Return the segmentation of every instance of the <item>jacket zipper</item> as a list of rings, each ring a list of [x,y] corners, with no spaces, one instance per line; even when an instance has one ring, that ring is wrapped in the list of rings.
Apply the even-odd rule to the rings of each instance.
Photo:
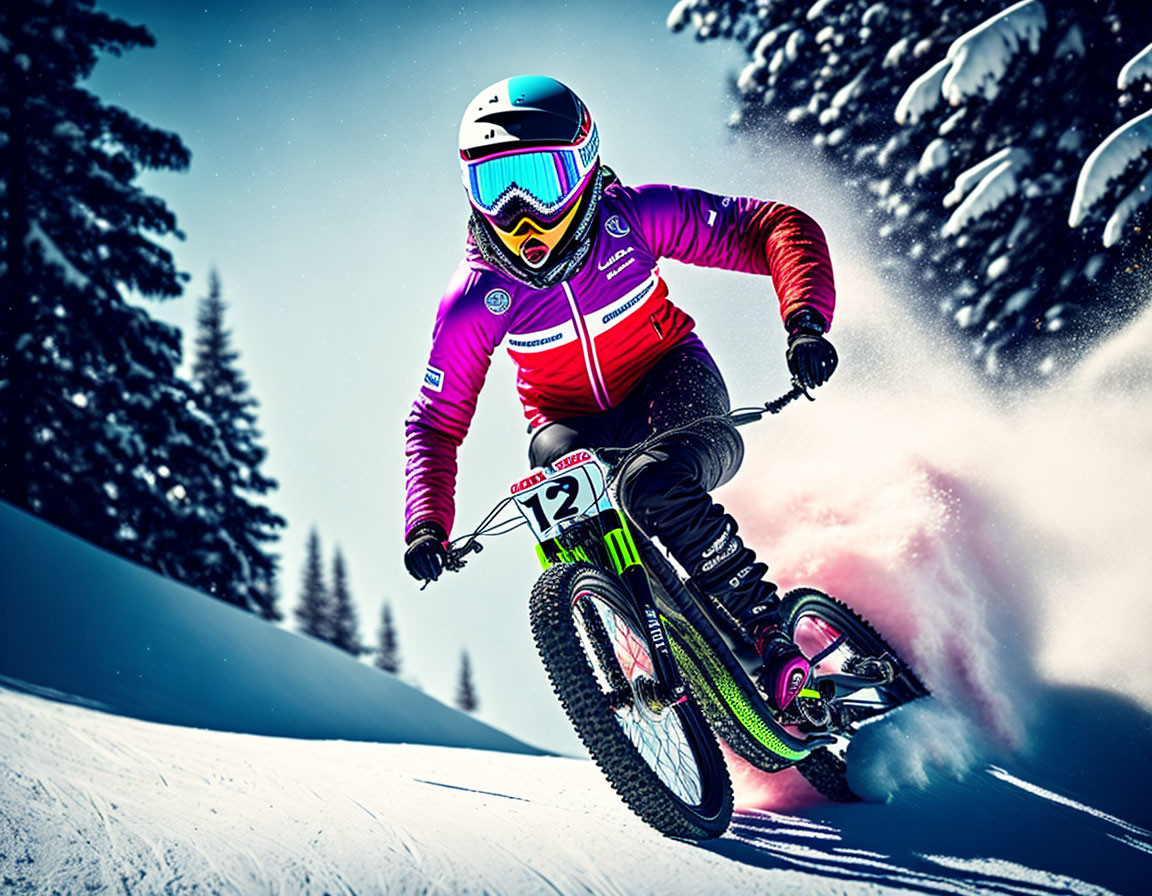
[[[595,350],[594,342],[587,330],[583,316],[579,310],[568,282],[563,280],[561,284],[567,298],[574,321],[578,338],[580,342],[585,362],[586,369],[594,396],[600,409],[606,409],[611,406],[608,397],[608,391],[603,380]]]

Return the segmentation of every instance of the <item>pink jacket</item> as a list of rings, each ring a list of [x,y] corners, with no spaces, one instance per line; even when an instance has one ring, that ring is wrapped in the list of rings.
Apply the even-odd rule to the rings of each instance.
[[[783,320],[799,308],[811,308],[831,324],[836,297],[827,245],[821,229],[807,214],[787,205],[663,185],[628,187],[613,183],[604,193],[592,251],[579,273],[553,287],[538,290],[486,264],[471,242],[441,301],[433,332],[433,344],[422,387],[407,420],[407,474],[406,535],[419,521],[434,520],[452,532],[457,451],[468,430],[494,349],[503,341],[518,368],[517,389],[532,428],[553,420],[594,413],[617,405],[670,348],[695,337],[693,319],[671,302],[657,263],[668,257],[691,264],[772,276]]]

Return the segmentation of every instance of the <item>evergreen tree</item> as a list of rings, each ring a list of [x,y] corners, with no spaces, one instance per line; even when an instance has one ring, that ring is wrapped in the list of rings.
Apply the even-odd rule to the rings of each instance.
[[[231,333],[224,327],[225,304],[217,271],[213,269],[209,275],[209,288],[198,309],[196,349],[192,378],[200,407],[216,423],[227,462],[219,471],[218,486],[213,497],[219,502],[212,515],[219,522],[212,565],[204,570],[202,578],[208,581],[210,592],[231,602],[257,608],[265,618],[275,618],[274,587],[270,587],[279,561],[263,547],[276,539],[285,520],[250,498],[266,494],[277,486],[259,470],[267,454],[260,444],[255,411],[257,404],[237,366],[239,355],[231,346]]]
[[[280,609],[280,592],[278,572],[274,572],[269,576],[260,579],[255,585],[256,595],[255,599],[259,615],[264,619],[271,622],[280,622],[283,618],[283,614]]]
[[[124,300],[128,292],[157,299],[179,296],[185,279],[156,238],[181,235],[169,208],[134,182],[143,169],[185,170],[190,154],[178,137],[141,122],[122,109],[104,104],[82,86],[102,51],[114,54],[154,43],[150,32],[94,10],[92,0],[0,3],[0,104],[3,220],[0,229],[0,460],[0,496],[107,548],[200,588],[207,585],[201,572],[212,565],[219,522],[214,513],[217,472],[227,465],[227,454],[214,421],[199,408],[192,389],[175,375],[181,356],[179,330],[153,320],[145,310]]]
[[[363,650],[359,635],[357,615],[348,589],[346,567],[341,550],[336,549],[333,566],[332,588],[330,598],[331,623],[329,643],[357,657]]]
[[[374,664],[378,668],[394,674],[398,674],[401,666],[397,640],[389,604],[385,602],[382,609],[378,640],[378,647]]]
[[[984,371],[995,378],[1050,372],[1140,305],[1131,294],[1147,294],[1145,274],[1151,243],[1141,233],[1152,188],[1152,119],[1140,118],[1152,105],[1152,62],[1145,49],[1152,34],[1152,6],[1112,0],[1028,0],[1014,5],[1000,0],[900,2],[759,2],[755,0],[680,0],[669,17],[670,28],[692,27],[699,39],[724,38],[741,41],[750,57],[735,86],[743,102],[734,123],[751,136],[776,136],[786,130],[808,137],[844,175],[845,184],[868,199],[882,263],[912,286],[921,283],[925,311],[942,313],[971,343]],[[1109,163],[1082,174],[1093,148],[1127,124],[1131,126]],[[1105,230],[1101,248],[1099,223],[1111,214]]]
[[[474,712],[479,706],[473,683],[471,667],[468,654],[465,649],[461,654],[461,663],[456,695],[456,706],[466,712]]]
[[[302,584],[300,598],[296,611],[296,616],[300,631],[304,634],[326,641],[332,641],[332,624],[331,601],[323,580],[321,548],[318,534],[314,528],[309,535],[306,551],[306,560],[302,576]]]

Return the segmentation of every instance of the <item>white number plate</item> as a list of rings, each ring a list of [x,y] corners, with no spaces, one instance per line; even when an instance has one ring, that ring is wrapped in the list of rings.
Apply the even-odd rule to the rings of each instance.
[[[538,540],[544,541],[557,535],[561,524],[613,508],[607,490],[604,470],[599,461],[588,450],[578,450],[562,457],[549,467],[537,470],[530,476],[511,485],[511,493],[518,509],[525,518]]]

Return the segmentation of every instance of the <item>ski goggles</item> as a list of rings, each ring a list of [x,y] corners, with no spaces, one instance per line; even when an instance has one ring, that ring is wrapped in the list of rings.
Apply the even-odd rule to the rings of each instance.
[[[574,198],[579,196],[595,168],[598,156],[598,134],[594,124],[583,141],[575,146],[541,148],[506,152],[474,161],[461,159],[464,186],[473,206],[483,214],[498,228],[509,230],[522,217],[529,216],[545,225],[557,223],[569,210]]]

